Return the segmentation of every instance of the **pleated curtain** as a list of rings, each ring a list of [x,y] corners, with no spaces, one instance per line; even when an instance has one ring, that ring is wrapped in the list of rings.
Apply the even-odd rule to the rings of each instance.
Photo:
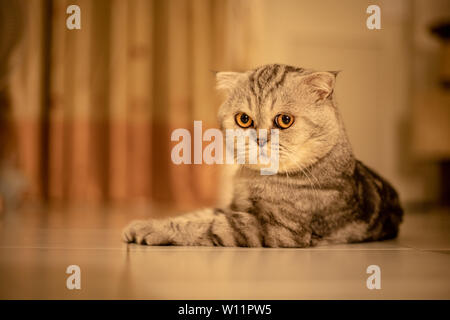
[[[20,46],[13,58],[10,85],[19,165],[26,178],[28,198],[58,203],[108,202],[112,203],[148,201],[166,203],[182,207],[215,204],[221,191],[221,165],[174,165],[171,160],[171,148],[177,143],[170,140],[172,130],[185,127],[193,133],[193,120],[203,121],[203,130],[218,126],[216,114],[222,98],[214,91],[214,70],[242,70],[248,67],[249,35],[253,2],[213,0],[129,0],[80,0],[76,1],[54,0],[30,0],[21,3],[26,23]],[[66,8],[74,3],[81,8],[81,30],[66,29]]]

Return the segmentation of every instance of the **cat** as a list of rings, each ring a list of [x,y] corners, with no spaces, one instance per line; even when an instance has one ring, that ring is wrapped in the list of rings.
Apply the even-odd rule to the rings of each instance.
[[[403,213],[397,192],[389,183],[354,157],[334,96],[337,72],[322,72],[280,64],[270,64],[245,72],[220,72],[216,74],[218,88],[226,93],[227,97],[219,111],[219,120],[222,130],[240,128],[279,129],[279,168],[277,173],[272,175],[261,175],[257,164],[243,164],[234,176],[232,202],[226,207],[200,210],[173,218],[159,220],[133,221],[123,232],[124,242],[152,245],[273,247],[306,247],[320,245],[384,240],[397,237]]]

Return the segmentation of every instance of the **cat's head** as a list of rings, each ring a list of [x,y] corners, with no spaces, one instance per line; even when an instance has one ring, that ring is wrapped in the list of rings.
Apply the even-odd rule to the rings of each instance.
[[[257,130],[264,129],[268,130],[267,143],[270,149],[270,129],[278,129],[279,153],[279,167],[278,172],[296,172],[313,164],[328,153],[338,141],[340,126],[337,111],[333,103],[332,96],[335,84],[336,72],[317,72],[280,64],[270,64],[245,72],[217,72],[217,88],[226,92],[227,96],[219,111],[219,120],[223,131],[227,129]],[[248,155],[248,151],[253,148],[258,148],[264,145],[264,141],[253,139],[247,139],[244,152]],[[246,165],[255,169],[261,168],[260,164]]]

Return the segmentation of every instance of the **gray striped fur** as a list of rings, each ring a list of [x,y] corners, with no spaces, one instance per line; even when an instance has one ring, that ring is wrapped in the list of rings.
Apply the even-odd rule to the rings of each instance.
[[[243,73],[226,72],[217,74],[218,88],[227,91],[227,99],[220,108],[219,117],[222,130],[237,128],[233,115],[239,112],[246,112],[254,121],[256,129],[271,129],[274,125],[273,118],[280,113],[287,113],[295,117],[295,122],[290,128],[280,131],[280,168],[278,174],[270,176],[260,174],[259,165],[242,165],[233,180],[234,194],[231,204],[226,208],[206,209],[169,219],[159,220],[133,221],[123,232],[124,241],[150,245],[182,245],[268,247],[306,247],[319,244],[342,243],[382,240],[396,237],[403,214],[396,191],[389,183],[359,161],[355,159],[333,96],[336,72],[319,72],[285,65],[271,64]]]

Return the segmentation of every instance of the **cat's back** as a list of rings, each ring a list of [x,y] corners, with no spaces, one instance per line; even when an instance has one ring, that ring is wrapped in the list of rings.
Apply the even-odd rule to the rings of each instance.
[[[398,232],[399,226],[402,221],[403,213],[398,193],[391,184],[372,169],[367,166],[360,161],[356,161],[354,177],[357,188],[357,196],[360,203],[361,214],[369,221],[373,231],[372,240],[381,240],[396,237]]]

